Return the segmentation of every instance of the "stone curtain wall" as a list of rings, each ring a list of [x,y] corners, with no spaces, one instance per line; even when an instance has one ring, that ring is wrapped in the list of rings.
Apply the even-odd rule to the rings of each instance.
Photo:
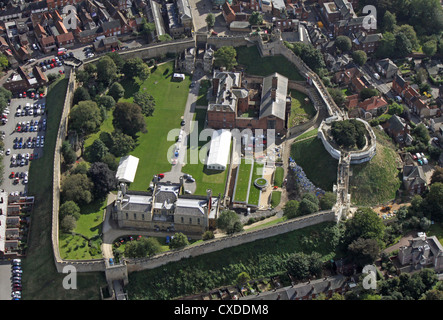
[[[335,211],[323,211],[317,213],[297,218],[281,223],[261,229],[232,235],[217,239],[206,241],[198,245],[190,246],[180,250],[170,251],[150,258],[138,259],[124,259],[129,272],[139,271],[156,268],[170,262],[178,261],[184,258],[193,257],[221,250],[227,248],[282,234],[324,222],[331,221],[335,221]]]
[[[201,244],[187,247],[181,250],[167,252],[151,258],[141,259],[128,259],[123,261],[129,272],[155,268],[169,262],[176,261],[186,258],[216,251],[265,238],[274,236],[328,221],[335,221],[335,211],[325,211],[294,219],[272,226],[258,230],[241,233],[205,242]],[[67,134],[68,115],[71,107],[73,93],[75,89],[75,78],[73,72],[68,72],[69,81],[54,154],[53,187],[52,230],[52,239],[55,263],[58,272],[62,272],[65,266],[71,265],[76,267],[77,272],[88,272],[105,271],[107,262],[103,259],[89,260],[61,260],[59,249],[59,225],[60,183],[61,145]],[[143,59],[147,59],[170,53],[180,54],[183,50],[195,46],[195,39],[186,39],[154,44],[119,52],[123,58],[130,58],[139,57]],[[281,42],[276,42],[274,53],[281,54],[298,67],[302,75],[306,78],[310,77],[313,81],[330,114],[333,107],[337,108],[321,81],[301,60]],[[237,36],[230,37],[208,37],[207,43],[217,47],[229,45],[235,46],[254,45],[252,38]],[[102,55],[85,60],[84,64],[97,61]],[[115,272],[124,276],[124,272],[116,268]],[[303,84],[293,83],[294,88]]]
[[[52,240],[55,264],[58,272],[62,272],[64,267],[68,265],[72,265],[75,266],[78,272],[104,271],[104,264],[102,259],[98,260],[93,260],[73,261],[61,259],[59,248],[59,216],[60,196],[61,160],[61,146],[67,134],[68,126],[68,117],[73,99],[73,94],[76,85],[74,72],[70,69],[66,75],[68,78],[67,90],[56,141],[54,154],[53,173],[52,222]]]

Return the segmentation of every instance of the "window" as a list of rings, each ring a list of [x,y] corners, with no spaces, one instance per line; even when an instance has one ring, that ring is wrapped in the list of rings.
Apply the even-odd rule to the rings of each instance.
[[[128,213],[124,214],[126,215],[126,219],[128,219]]]
[[[200,226],[200,218],[198,218],[198,223]]]
[[[134,215],[134,219],[138,218],[137,217],[135,212]]]
[[[184,223],[184,219],[185,218],[181,217],[181,223]]]
[[[145,220],[145,214],[142,214],[142,220]]]
[[[189,224],[192,224],[192,218],[189,218]]]

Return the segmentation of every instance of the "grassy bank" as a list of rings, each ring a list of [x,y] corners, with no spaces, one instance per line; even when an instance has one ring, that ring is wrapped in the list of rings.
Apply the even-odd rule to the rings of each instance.
[[[253,75],[262,76],[267,76],[275,72],[287,77],[290,80],[303,81],[305,80],[300,74],[295,66],[291,63],[284,57],[280,55],[265,57],[262,58],[259,53],[257,46],[248,47],[245,46],[236,48],[237,54],[237,63],[246,67],[246,73]]]
[[[316,186],[321,188],[326,191],[332,191],[333,184],[336,182],[338,161],[331,157],[329,153],[325,149],[321,141],[314,137],[310,139],[294,143],[291,147],[291,157],[295,160],[298,165],[302,167],[307,176]]]
[[[42,300],[47,299],[51,300],[58,299],[100,299],[98,286],[106,284],[103,273],[82,273],[77,275],[77,290],[67,290],[63,288],[62,282],[66,274],[58,273],[55,267],[52,246],[51,232],[52,222],[52,192],[53,160],[56,138],[59,126],[68,80],[63,78],[50,86],[46,101],[46,105],[48,109],[48,123],[46,135],[44,153],[40,159],[31,162],[29,173],[28,193],[35,196],[36,201],[31,218],[31,229],[28,246],[27,256],[23,263],[23,299],[37,299]]]
[[[170,299],[185,295],[207,291],[222,286],[234,284],[237,276],[240,272],[247,272],[252,279],[279,275],[286,278],[286,260],[293,252],[301,252],[310,253],[314,251],[319,252],[322,256],[322,261],[328,261],[336,256],[336,247],[332,244],[336,242],[330,228],[335,228],[335,223],[323,223],[317,225],[294,231],[273,237],[225,249],[215,252],[167,264],[155,269],[131,273],[129,277],[128,293],[131,300],[142,299]]]
[[[400,188],[401,182],[397,168],[398,156],[395,151],[395,147],[387,136],[383,133],[375,129],[374,131],[377,137],[377,152],[371,161],[361,164],[351,166],[352,174],[349,181],[350,185],[351,201],[356,204],[362,206],[369,206],[382,204],[395,198],[397,190]]]

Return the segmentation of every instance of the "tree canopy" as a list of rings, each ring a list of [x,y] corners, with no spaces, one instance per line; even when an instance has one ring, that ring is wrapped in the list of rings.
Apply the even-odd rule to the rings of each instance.
[[[115,128],[120,130],[124,133],[133,137],[135,137],[138,132],[146,132],[146,124],[144,116],[143,116],[141,107],[134,103],[124,102],[120,102],[115,105],[113,113],[113,124]]]
[[[102,120],[102,116],[100,110],[95,102],[89,100],[87,101],[81,101],[71,109],[69,116],[69,128],[75,131],[80,135],[87,135],[96,132],[99,128],[101,124]]]
[[[236,59],[237,53],[233,46],[221,46],[214,54],[214,62],[215,66],[220,67],[225,67],[227,70],[231,70],[233,67],[237,65],[237,63]]]

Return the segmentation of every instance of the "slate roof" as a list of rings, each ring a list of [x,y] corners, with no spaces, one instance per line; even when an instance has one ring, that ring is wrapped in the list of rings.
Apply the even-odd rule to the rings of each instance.
[[[260,107],[259,118],[261,118],[273,115],[274,116],[284,120],[286,112],[286,102],[288,86],[288,78],[285,77],[277,73],[275,73],[268,76],[263,79],[262,92],[261,102]],[[277,77],[278,81],[277,84],[277,88],[272,88],[272,82],[274,77]],[[275,101],[272,97],[272,90],[276,89],[276,98]]]

